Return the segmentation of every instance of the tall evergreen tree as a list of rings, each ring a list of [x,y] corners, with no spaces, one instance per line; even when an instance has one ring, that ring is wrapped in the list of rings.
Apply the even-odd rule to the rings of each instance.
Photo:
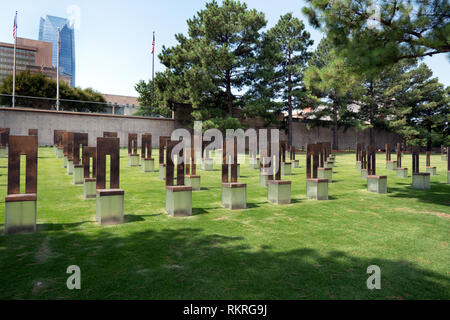
[[[304,23],[297,18],[293,17],[291,12],[280,17],[276,25],[265,34],[258,59],[259,65],[258,75],[260,79],[256,84],[263,100],[267,102],[271,101],[273,107],[279,106],[282,111],[287,111],[288,115],[288,143],[292,146],[292,124],[293,110],[300,108],[307,100],[303,77],[306,63],[310,55],[309,49],[313,42],[310,38],[310,34],[305,29]]]
[[[309,65],[305,74],[305,82],[308,89],[321,99],[320,107],[313,112],[314,119],[319,120],[325,116],[329,116],[332,121],[332,127],[333,137],[332,148],[339,151],[338,132],[339,126],[350,126],[354,124],[353,119],[354,113],[347,107],[358,97],[360,81],[342,57],[338,56],[328,40],[324,37],[309,62]]]
[[[401,60],[420,58],[437,54],[450,52],[450,41],[448,36],[450,32],[450,6],[448,0],[343,0],[307,0],[311,6],[303,8],[303,12],[308,16],[311,23],[326,32],[328,36],[344,55],[351,62],[362,71],[369,70],[379,70],[386,66],[392,65]]]
[[[450,87],[445,88],[437,79],[432,77],[432,72],[424,62],[421,66],[413,65],[408,72],[403,73],[399,78],[384,94],[393,98],[393,103],[394,107],[392,110],[393,119],[389,123],[390,128],[402,136],[407,143],[411,145],[425,145],[430,152],[433,145],[438,146],[442,144],[447,145],[450,143],[450,112],[449,108],[450,102]]]

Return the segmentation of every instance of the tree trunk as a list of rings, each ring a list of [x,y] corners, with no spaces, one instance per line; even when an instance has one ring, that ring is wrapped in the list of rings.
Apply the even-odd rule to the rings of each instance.
[[[371,101],[370,102],[370,120],[369,118],[370,124],[371,126],[369,131],[370,141],[370,145],[374,145],[375,146],[374,127],[375,110],[374,99],[374,93],[373,82],[371,82],[369,90],[370,90]]]
[[[292,82],[292,76],[289,72],[288,81],[288,146],[292,146],[292,115],[293,111],[291,91],[292,90],[291,86]],[[291,54],[289,51],[288,58],[288,64],[290,67],[291,63]]]
[[[231,83],[231,74],[230,70],[227,70],[226,73],[226,92],[227,96],[228,112],[229,116],[232,117],[232,102]]]
[[[333,103],[333,144],[332,149],[335,150],[339,150],[338,139],[338,103],[337,99],[336,94],[334,94]]]
[[[427,151],[430,151],[431,153],[432,146],[431,131],[432,133],[431,125],[427,125],[428,136],[427,139]]]
[[[288,145],[291,146],[292,146],[292,115],[293,111],[291,94],[290,91],[291,91],[289,87],[288,102]],[[289,78],[291,78],[290,75]]]

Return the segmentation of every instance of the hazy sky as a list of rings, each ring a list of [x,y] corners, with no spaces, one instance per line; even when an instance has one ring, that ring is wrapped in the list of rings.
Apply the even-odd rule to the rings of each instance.
[[[103,93],[137,96],[133,86],[141,79],[151,79],[151,54],[152,32],[156,31],[156,54],[160,52],[162,45],[169,46],[176,44],[173,34],[187,32],[186,20],[194,16],[209,1],[201,0],[118,0],[114,1],[100,0],[16,0],[2,2],[0,13],[0,42],[12,42],[12,30],[15,10],[18,10],[18,37],[38,39],[39,18],[48,14],[63,17],[74,17],[75,25],[76,71],[76,85],[83,88],[91,87]],[[300,9],[306,4],[303,0],[246,0],[248,8],[255,8],[265,13],[269,28],[273,26],[281,15],[291,11],[296,16],[303,19],[315,42],[314,48],[324,35],[309,26]],[[441,54],[424,60],[443,84],[450,85],[450,72],[449,63],[445,55]],[[164,69],[155,55],[155,71],[161,71]]]

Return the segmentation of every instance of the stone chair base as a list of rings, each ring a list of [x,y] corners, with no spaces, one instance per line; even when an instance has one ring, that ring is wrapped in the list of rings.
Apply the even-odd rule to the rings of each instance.
[[[63,162],[62,166],[63,168],[67,168],[68,160],[67,161],[67,156],[63,156]]]
[[[129,154],[128,159],[128,166],[131,167],[136,167],[140,165],[139,160],[139,154]]]
[[[325,161],[324,166],[324,168],[329,168],[333,169],[335,164],[335,162],[331,160],[327,160],[329,161]]]
[[[249,159],[249,168],[251,169],[258,170],[260,167],[260,159],[258,158],[254,159]]]
[[[185,185],[191,187],[193,191],[200,191],[201,189],[201,179],[200,175],[186,175],[185,178]]]
[[[97,222],[101,225],[119,224],[123,223],[124,215],[124,190],[118,189],[96,189],[96,218]]]
[[[431,176],[436,176],[437,174],[437,172],[436,167],[426,167],[426,171],[428,174],[429,172]]]
[[[441,158],[442,161],[447,161],[447,155],[442,155]]]
[[[397,161],[386,161],[386,169],[389,170],[396,170],[397,166]]]
[[[267,187],[268,185],[268,176],[263,174],[262,175],[260,171],[260,186]]]
[[[408,178],[408,169],[406,168],[397,168],[397,177],[404,178]]]
[[[84,182],[84,169],[83,165],[74,165],[73,174],[73,184],[76,185],[82,185]]]
[[[164,181],[166,178],[166,165],[164,164],[160,164],[159,167],[159,179]]]
[[[368,170],[366,169],[361,169],[361,179],[366,180],[367,180],[368,172]]]
[[[142,159],[142,172],[154,172],[155,170],[154,159],[150,158],[146,159]]]
[[[299,160],[291,160],[292,168],[293,169],[300,168]]]
[[[356,169],[357,171],[361,171],[361,161],[356,161]]]
[[[427,190],[431,188],[430,181],[430,173],[413,173],[412,186],[414,189]]]
[[[279,180],[269,180],[268,183],[268,201],[278,204],[290,204],[291,202],[291,181]]]
[[[37,199],[36,194],[18,194],[14,195],[7,195],[5,199],[5,218],[4,233],[5,235],[21,233],[30,233],[36,231],[36,214],[37,208],[36,201]]]
[[[292,175],[292,164],[289,162],[285,162],[287,163],[282,162],[281,165],[281,175],[284,176],[288,175]]]
[[[316,200],[328,200],[328,179],[307,179],[306,184],[306,194],[308,198]]]
[[[332,183],[332,168],[318,168],[318,178],[321,179],[327,179],[329,183]]]
[[[0,158],[4,158],[8,157],[8,147],[0,146]]]
[[[368,175],[370,176],[367,176],[367,188],[369,192],[380,193],[382,194],[387,193],[387,176],[372,175]]]
[[[84,197],[85,199],[96,198],[96,179],[94,178],[84,178]]]
[[[242,183],[222,183],[222,205],[226,208],[233,210],[246,209],[246,184]]]
[[[57,153],[56,151],[57,158],[61,159],[62,157],[63,159],[63,151],[64,150],[57,148]]]
[[[214,169],[214,163],[213,159],[203,159],[202,164],[201,166],[202,170],[207,171],[213,171]]]
[[[186,186],[166,186],[166,209],[167,213],[174,217],[185,216],[192,216],[192,187]]]
[[[69,175],[73,175],[73,171],[74,167],[73,164],[73,160],[68,160],[67,163],[67,174]]]
[[[450,184],[450,171],[448,171],[447,174],[447,184]]]

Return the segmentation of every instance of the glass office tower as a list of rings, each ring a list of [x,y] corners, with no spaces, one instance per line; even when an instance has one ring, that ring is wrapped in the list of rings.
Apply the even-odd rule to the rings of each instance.
[[[45,19],[41,17],[39,31],[39,40],[53,43],[52,52],[52,62],[55,67],[57,66],[58,35],[57,34],[58,26],[61,31],[60,71],[60,75],[71,76],[71,86],[75,88],[75,49],[74,30],[70,24],[68,19],[47,15]]]

